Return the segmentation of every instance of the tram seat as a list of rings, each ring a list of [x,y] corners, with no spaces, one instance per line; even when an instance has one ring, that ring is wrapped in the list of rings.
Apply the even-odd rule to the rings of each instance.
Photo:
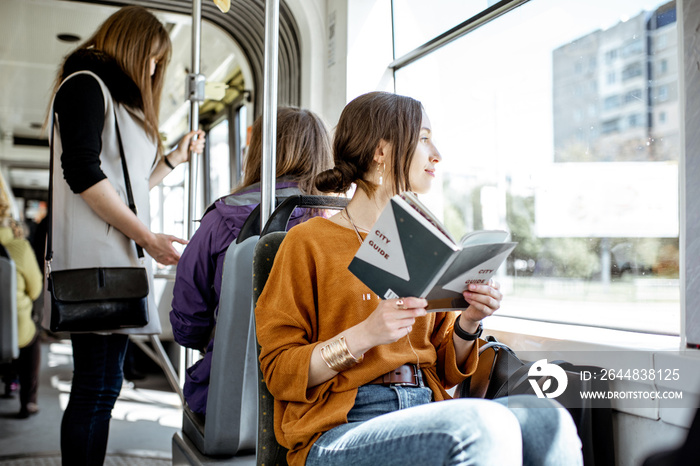
[[[5,362],[9,362],[19,356],[18,338],[17,329],[17,306],[16,302],[17,284],[16,270],[14,262],[7,251],[4,246],[0,245],[0,363]]]
[[[182,442],[186,438],[193,446],[190,456],[200,455],[204,464],[207,458],[254,457],[257,421],[257,392],[254,354],[254,324],[251,320],[253,315],[251,306],[252,300],[251,281],[253,248],[259,237],[260,229],[260,206],[256,206],[243,224],[237,238],[226,251],[222,276],[222,284],[215,333],[226,338],[217,338],[214,346],[207,401],[207,418],[192,411],[187,405],[183,406]],[[281,203],[290,196],[299,194],[299,190],[295,187],[277,190],[276,205]]]
[[[256,303],[268,278],[278,249],[286,234],[286,220],[294,207],[293,203],[298,202],[300,206],[307,206],[330,207],[336,209],[341,209],[347,205],[347,199],[321,196],[307,196],[306,200],[301,195],[298,199],[290,198],[277,208],[261,233],[261,237],[255,248],[253,263],[253,302]],[[274,431],[274,399],[268,389],[259,366],[260,347],[257,343],[256,359],[258,364],[258,427],[257,450],[257,462],[258,466],[265,465],[287,466],[286,455],[288,450],[277,442]]]
[[[229,246],[225,256],[220,299],[216,325],[217,338],[214,346],[208,395],[206,417],[193,412],[186,404],[183,408],[182,438],[176,433],[173,437],[173,464],[255,464],[256,429],[257,423],[257,393],[254,352],[248,349],[253,346],[254,328],[252,320],[251,293],[252,258],[254,247],[259,237],[260,210],[258,205],[248,217],[236,241]]]
[[[268,389],[259,366],[259,358],[258,361],[258,448],[257,452],[258,464],[286,466],[286,455],[288,450],[277,442],[274,431],[274,399]],[[273,232],[263,236],[255,248],[253,271],[253,298],[256,303],[268,278],[278,249],[287,232]],[[260,345],[257,344],[257,356],[260,356]]]
[[[254,248],[259,238],[260,211],[259,206],[249,215],[236,241],[229,246],[225,257],[220,300],[216,326],[217,339],[214,346],[207,404],[206,418],[191,411],[186,405],[183,409],[183,422],[182,435],[175,433],[172,440],[173,464],[254,464],[257,441],[258,407],[257,357],[252,294],[253,256]],[[347,200],[323,196],[292,195],[276,197],[276,202],[279,206],[273,213],[264,228],[265,232],[276,229],[286,229],[289,218],[296,207],[338,206],[346,204]]]

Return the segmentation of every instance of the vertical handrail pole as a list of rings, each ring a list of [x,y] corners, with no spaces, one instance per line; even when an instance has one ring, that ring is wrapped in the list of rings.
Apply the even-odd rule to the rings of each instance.
[[[231,144],[229,155],[233,162],[230,168],[230,174],[231,186],[237,186],[241,180],[241,168],[242,164],[241,149],[242,145],[241,140],[241,124],[240,107],[234,106],[230,106],[228,110],[229,128],[229,133],[228,137]]]
[[[201,21],[201,0],[193,0],[192,7],[192,48],[191,53],[192,57],[191,72],[189,76],[188,97],[190,101],[190,117],[189,121],[190,131],[194,131],[198,129],[199,125],[199,108],[200,100],[197,94],[197,84],[200,73]],[[197,211],[197,173],[199,165],[199,155],[191,151],[189,166],[189,184],[188,195],[189,197],[187,231],[188,239],[194,234],[194,225],[193,221],[196,217]]]
[[[192,47],[191,51],[192,59],[191,72],[187,78],[187,97],[190,101],[190,117],[189,121],[190,131],[196,131],[199,127],[199,105],[204,99],[204,77],[200,73],[201,53],[201,0],[192,0]],[[198,200],[197,191],[197,185],[199,162],[199,155],[191,150],[189,165],[188,190],[188,213],[186,221],[187,229],[187,239],[191,238],[194,233],[194,220],[197,215]],[[179,371],[179,377],[180,387],[184,386],[185,374],[185,369],[192,364],[194,357],[194,351],[183,347],[180,352]]]
[[[276,163],[277,104],[278,88],[278,59],[279,37],[279,0],[265,0],[265,39],[264,62],[263,99],[261,185],[261,231],[275,207]]]

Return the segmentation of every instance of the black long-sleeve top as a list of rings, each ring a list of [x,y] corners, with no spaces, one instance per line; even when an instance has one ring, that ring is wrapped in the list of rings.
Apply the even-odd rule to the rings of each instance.
[[[73,192],[80,193],[107,177],[100,167],[100,155],[102,148],[102,132],[105,122],[104,96],[99,83],[93,76],[86,74],[79,74],[66,81],[59,90],[54,100],[54,111],[58,114],[59,127],[63,151],[61,161],[64,177]],[[63,79],[78,71],[90,71],[98,76],[105,83],[115,103],[142,110],[143,106],[140,90],[134,81],[126,74],[112,57],[101,51],[91,48],[75,50],[67,59],[63,67]]]
[[[100,168],[100,160],[99,156],[102,148],[101,136],[104,125],[104,99],[100,85],[92,75],[82,74],[73,77],[63,84],[56,96],[54,104],[54,109],[57,114],[63,151],[61,155],[61,165],[64,177],[69,186],[74,193],[80,193],[107,177]]]

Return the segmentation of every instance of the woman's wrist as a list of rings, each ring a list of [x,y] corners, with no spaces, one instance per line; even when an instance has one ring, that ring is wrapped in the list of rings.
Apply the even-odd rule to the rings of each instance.
[[[178,145],[177,147],[170,152],[164,157],[171,165],[175,167],[188,159],[188,153],[185,151]]]
[[[477,339],[481,334],[483,329],[481,321],[473,321],[464,319],[464,323],[461,318],[463,314],[460,314],[457,318],[454,325],[454,331],[455,335],[461,339],[469,341]]]
[[[145,249],[149,248],[155,243],[156,239],[156,234],[144,227],[143,231],[139,232],[138,237],[132,239],[138,244],[138,245]]]
[[[368,332],[363,329],[363,322],[362,322],[346,330],[343,334],[346,338],[349,350],[356,355],[362,355],[368,351],[376,345],[367,339]]]
[[[321,357],[328,367],[335,372],[341,372],[350,368],[362,362],[364,355],[356,356],[350,351],[345,340],[345,336],[341,336],[323,344],[320,349]]]
[[[460,329],[468,333],[472,333],[476,332],[481,324],[481,320],[475,321],[465,318],[461,313],[456,320],[455,325],[459,325]]]
[[[166,166],[170,168],[172,170],[174,170],[176,165],[172,164],[170,160],[169,161],[169,156],[170,154],[163,156],[163,159]]]

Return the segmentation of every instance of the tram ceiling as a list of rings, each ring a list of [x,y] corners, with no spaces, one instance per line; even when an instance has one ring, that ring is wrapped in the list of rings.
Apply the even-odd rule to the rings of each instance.
[[[77,35],[80,41],[84,40],[114,7],[137,4],[153,10],[190,16],[192,12],[192,0],[133,0],[115,1],[63,0],[11,0],[0,2],[0,23],[3,39],[0,51],[0,84],[4,90],[0,95],[0,131],[6,137],[12,136],[28,140],[46,138],[41,129],[51,91],[50,87],[59,62],[66,52],[78,44],[61,44],[56,38],[57,32]],[[262,112],[265,20],[264,2],[257,0],[232,0],[229,12],[223,14],[212,0],[202,0],[202,18],[216,25],[237,44],[249,67],[252,83],[245,82],[244,89],[253,89],[254,116]],[[301,64],[299,34],[296,22],[286,2],[280,1],[279,72],[278,102],[282,105],[300,105],[300,70]],[[191,58],[188,50],[179,54],[177,66],[184,70],[191,68]],[[90,4],[91,8],[67,9],[66,5],[79,3]],[[184,103],[184,95],[177,94],[178,104]],[[100,19],[95,22],[95,9]]]
[[[255,89],[262,90],[263,86],[265,5],[263,0],[232,0],[228,13],[222,13],[212,0],[202,0],[202,18],[208,20],[222,28],[239,44],[252,68]],[[280,0],[279,39],[279,75],[278,102],[283,105],[300,105],[300,71],[301,63],[298,27],[290,9],[284,0]],[[150,9],[186,14],[192,14],[192,0],[133,0],[111,1],[71,0],[78,2],[117,5],[140,5]],[[262,108],[262,92],[256,92],[253,97],[255,104],[255,115],[259,114]]]

